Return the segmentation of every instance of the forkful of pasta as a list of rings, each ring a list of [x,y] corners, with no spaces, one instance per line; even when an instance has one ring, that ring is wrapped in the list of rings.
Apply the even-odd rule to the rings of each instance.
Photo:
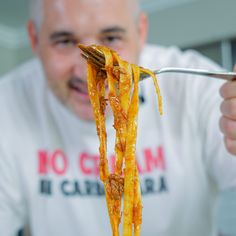
[[[153,74],[157,75],[167,73],[174,73],[191,74],[201,76],[216,78],[231,81],[236,79],[236,73],[234,72],[214,71],[213,71],[198,69],[181,68],[175,67],[168,67],[164,68],[152,71],[154,73]],[[105,63],[105,59],[104,54],[100,51],[98,47],[92,45],[87,47],[81,44],[78,45],[82,52],[82,56],[88,61],[96,66],[100,68],[104,67]],[[141,67],[140,68],[140,74],[139,81],[145,80],[146,79],[150,77],[150,73],[146,73],[148,72],[148,70]]]
[[[162,99],[156,76],[153,72],[122,60],[117,53],[104,46],[89,46],[79,45],[83,52],[83,56],[87,62],[87,72],[88,92],[94,116],[99,142],[99,167],[100,179],[104,185],[107,206],[112,232],[112,236],[121,236],[119,226],[122,221],[123,229],[122,236],[140,236],[142,220],[142,210],[141,189],[139,179],[138,167],[136,161],[136,145],[138,121],[139,97],[139,87],[138,85],[141,72],[152,76],[158,99],[158,106],[161,115],[162,113]],[[115,137],[109,137],[115,139],[114,151],[115,157],[115,161],[113,170],[109,170],[109,161],[107,157],[107,146],[106,119],[106,114],[105,110],[107,105],[110,105],[114,119],[113,127],[115,130]]]

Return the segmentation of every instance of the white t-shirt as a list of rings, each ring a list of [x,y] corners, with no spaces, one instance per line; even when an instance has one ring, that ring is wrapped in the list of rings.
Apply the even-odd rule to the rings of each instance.
[[[39,61],[34,59],[8,75],[0,81],[0,229],[0,236],[12,236],[24,225],[29,225],[32,236],[109,236],[111,233],[102,184],[99,179],[98,170],[98,140],[94,123],[84,121],[77,118],[58,101],[47,87]],[[220,80],[188,75],[167,74],[158,76],[163,98],[164,116],[160,117],[157,106],[157,99],[151,79],[139,84],[144,101],[140,106],[137,148],[137,158],[143,197],[143,213],[142,236],[217,236],[216,214],[218,202],[218,191],[236,187],[236,160],[226,152],[221,134],[218,127],[220,99],[219,92]],[[216,65],[192,51],[183,53],[173,46],[169,48],[146,46],[141,56],[140,65],[152,69],[175,66],[194,68],[219,69]],[[112,169],[114,141],[108,143],[108,155]],[[108,140],[113,140],[114,136],[112,125],[112,119],[108,119]]]

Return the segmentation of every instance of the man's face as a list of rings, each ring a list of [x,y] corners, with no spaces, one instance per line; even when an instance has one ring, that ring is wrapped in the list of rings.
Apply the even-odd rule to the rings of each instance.
[[[144,18],[136,20],[128,0],[51,0],[49,1],[43,0],[43,20],[35,41],[34,52],[38,55],[42,62],[47,80],[50,87],[59,100],[71,110],[79,117],[88,120],[93,120],[93,115],[87,90],[86,67],[86,62],[80,55],[81,51],[77,48],[77,44],[80,43],[87,45],[93,44],[104,45],[118,52],[121,57],[126,60],[133,63],[137,63],[140,49],[143,44],[145,36],[145,27]]]

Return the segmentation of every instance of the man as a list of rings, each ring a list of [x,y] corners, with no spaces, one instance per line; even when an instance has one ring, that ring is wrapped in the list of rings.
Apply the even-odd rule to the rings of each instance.
[[[170,48],[145,46],[147,23],[146,15],[138,10],[137,3],[133,0],[39,0],[32,3],[32,18],[27,25],[33,51],[38,58],[31,61],[5,77],[0,83],[0,105],[1,109],[0,124],[1,135],[0,140],[0,235],[13,236],[23,226],[28,225],[33,236],[92,235],[111,235],[103,188],[98,176],[98,140],[87,90],[86,73],[86,64],[77,48],[77,43],[90,44],[103,44],[117,51],[123,59],[151,69],[172,66],[214,69],[219,68],[208,60],[193,52],[182,53],[175,47]],[[219,113],[221,99],[218,93],[223,81],[184,75],[160,75],[160,84],[164,101],[164,117],[159,116],[152,82],[147,80],[141,84],[142,101],[139,112],[139,124],[137,148],[137,158],[143,197],[143,216],[142,235],[178,236],[217,236],[216,214],[218,193],[222,190],[236,187],[236,159],[228,153],[236,154],[236,82],[229,82],[222,86],[220,91],[224,99]],[[114,132],[112,128],[112,119],[108,116],[108,156],[112,169]],[[226,149],[218,126],[219,120],[225,139]]]

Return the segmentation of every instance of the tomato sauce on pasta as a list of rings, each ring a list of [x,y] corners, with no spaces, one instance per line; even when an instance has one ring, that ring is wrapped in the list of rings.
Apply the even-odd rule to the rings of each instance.
[[[140,67],[122,60],[117,53],[104,46],[91,46],[103,53],[105,59],[105,63],[104,67],[99,68],[90,61],[87,61],[87,68],[88,90],[93,111],[100,144],[99,150],[100,154],[100,162],[99,164],[100,178],[104,185],[107,207],[111,225],[113,236],[119,236],[119,226],[123,216],[123,236],[139,236],[142,220],[142,205],[141,194],[138,171],[136,163],[136,156],[137,120],[139,104],[139,95],[138,86],[140,73],[145,73],[149,75],[153,78],[154,83],[158,97],[159,110],[162,115],[162,100],[159,87],[155,76],[152,71]],[[107,138],[105,120],[105,110],[108,103],[111,107],[114,118],[114,128],[116,132],[115,143],[115,166],[114,173],[110,172],[108,167],[107,150]]]

